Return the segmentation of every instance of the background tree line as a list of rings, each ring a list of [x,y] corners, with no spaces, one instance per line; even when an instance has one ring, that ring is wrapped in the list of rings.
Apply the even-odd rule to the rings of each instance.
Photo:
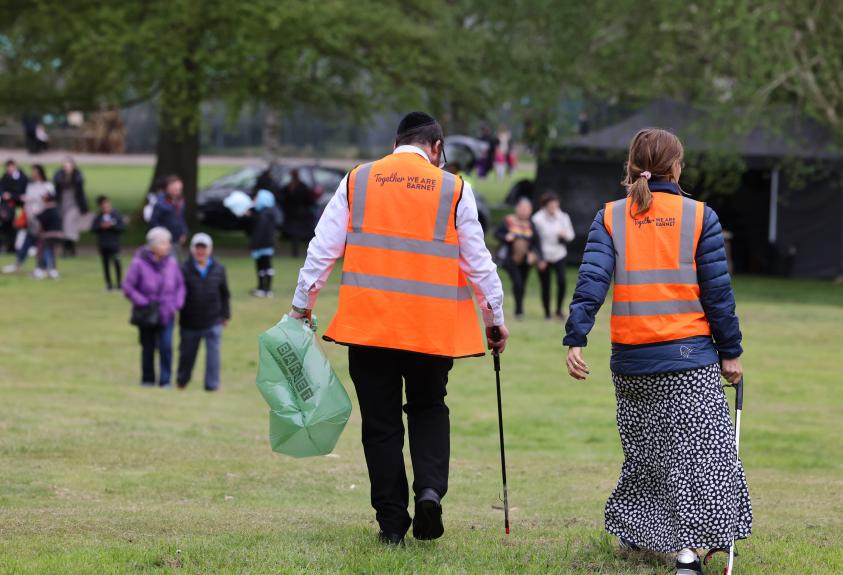
[[[349,114],[361,120],[374,111],[422,106],[437,112],[452,129],[465,129],[473,119],[488,117],[503,101],[527,101],[541,123],[552,123],[559,100],[567,97],[633,103],[664,96],[715,110],[723,120],[701,128],[725,143],[738,131],[755,125],[782,126],[783,110],[814,117],[843,139],[843,5],[835,1],[719,0],[686,3],[669,0],[595,0],[591,2],[524,0],[503,3],[492,0],[375,0],[300,2],[289,0],[139,0],[106,4],[85,0],[2,0],[0,31],[0,114],[109,109],[154,98],[160,113],[155,175],[178,172],[184,179],[190,215],[195,204],[201,102],[221,100],[232,117],[248,106],[266,105],[276,116],[295,108]]]

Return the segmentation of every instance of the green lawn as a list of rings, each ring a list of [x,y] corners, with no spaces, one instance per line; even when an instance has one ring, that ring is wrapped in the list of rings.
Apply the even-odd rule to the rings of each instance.
[[[529,288],[528,320],[511,325],[512,341],[502,361],[513,532],[503,536],[494,381],[489,357],[457,361],[450,387],[453,444],[451,490],[445,501],[446,536],[433,544],[408,540],[406,548],[391,550],[377,545],[356,409],[332,457],[297,460],[273,454],[268,447],[266,407],[254,385],[258,335],[285,312],[295,282],[296,261],[278,261],[277,300],[249,299],[253,276],[250,259],[227,257],[235,312],[223,345],[223,391],[206,395],[196,381],[184,392],[140,388],[137,334],[127,323],[129,307],[120,295],[103,293],[98,260],[89,256],[60,261],[61,281],[36,281],[24,276],[0,276],[3,319],[0,331],[0,573],[28,574],[111,573],[487,573],[670,574],[671,564],[657,556],[621,556],[602,528],[602,508],[619,472],[621,458],[608,365],[608,318],[603,312],[586,354],[593,374],[589,382],[575,382],[565,375],[560,323],[540,320],[535,276]],[[741,545],[736,574],[833,574],[843,572],[843,360],[840,339],[843,323],[843,286],[822,283],[740,278],[736,288],[745,337],[746,395],[742,449],[755,509],[755,536]],[[325,289],[316,309],[325,324],[335,309],[337,290],[334,282]],[[343,347],[325,345],[335,368],[352,394]],[[722,573],[722,555],[707,572]]]

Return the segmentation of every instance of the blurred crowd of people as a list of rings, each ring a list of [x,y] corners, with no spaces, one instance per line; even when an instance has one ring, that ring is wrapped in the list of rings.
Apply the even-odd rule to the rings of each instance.
[[[1,268],[4,273],[20,272],[31,256],[37,261],[32,277],[58,279],[57,259],[59,250],[64,257],[74,257],[81,232],[89,230],[96,235],[106,291],[122,291],[132,304],[131,321],[138,329],[141,352],[141,382],[148,386],[172,387],[173,328],[178,318],[180,339],[175,384],[183,389],[190,381],[199,347],[204,339],[206,350],[204,387],[211,392],[220,388],[220,351],[223,329],[231,318],[230,297],[225,267],[213,257],[213,239],[206,233],[197,233],[189,240],[182,180],[174,174],[155,180],[142,213],[148,228],[145,245],[136,250],[124,278],[121,260],[121,237],[128,223],[105,196],[96,197],[96,210],[91,214],[82,173],[69,156],[50,179],[42,165],[34,164],[27,175],[14,160],[7,160],[0,184],[0,248],[15,254],[15,262]],[[575,236],[570,217],[561,208],[558,196],[549,192],[541,197],[539,209],[534,211],[531,193],[518,197],[513,213],[507,215],[493,233],[498,242],[497,261],[510,277],[516,318],[523,319],[526,288],[531,269],[537,269],[545,318],[565,319],[562,306],[566,290],[565,268],[568,244]],[[293,257],[313,237],[316,220],[314,216],[315,195],[294,169],[287,185],[279,188],[267,170],[259,177],[245,199],[247,204],[238,215],[249,238],[249,252],[255,263],[256,287],[250,293],[257,297],[272,297],[273,261],[280,231],[290,240]],[[489,153],[477,172],[484,174],[494,171],[501,177],[512,165],[507,151],[511,143],[504,129],[496,138],[487,128],[484,135],[490,138]],[[159,365],[156,376],[155,359],[157,351]]]
[[[564,321],[563,302],[566,290],[566,269],[567,245],[575,239],[575,232],[569,215],[561,209],[559,197],[553,193],[545,193],[540,200],[540,208],[535,212],[531,197],[522,196],[518,199],[513,213],[506,216],[493,234],[498,241],[497,260],[510,277],[515,307],[515,317],[519,320],[524,319],[524,301],[528,276],[533,266],[537,269],[540,282],[542,304],[545,318],[549,320],[555,317]],[[556,293],[555,301],[551,307],[551,276],[555,277]]]
[[[496,135],[490,127],[486,126],[481,131],[480,139],[486,143],[486,153],[477,165],[477,176],[482,179],[493,173],[499,180],[510,174],[516,168],[517,160],[512,132],[505,126],[501,126]]]
[[[6,162],[4,173],[0,181],[0,249],[15,254],[15,262],[3,267],[3,273],[13,273],[19,271],[30,256],[35,255],[37,264],[32,276],[38,279],[48,278],[59,279],[59,274],[56,263],[57,249],[61,246],[65,256],[73,256],[82,231],[91,227],[92,220],[84,187],[84,178],[71,158],[66,158],[50,181],[42,164],[33,164],[28,176],[12,158]]]

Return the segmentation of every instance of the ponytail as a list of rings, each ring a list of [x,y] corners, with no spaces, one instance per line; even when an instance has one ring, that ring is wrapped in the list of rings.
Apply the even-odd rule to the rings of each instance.
[[[636,217],[648,211],[651,205],[653,196],[648,184],[648,179],[642,175],[637,178],[628,188],[629,195],[633,203],[637,208],[636,212],[632,215]],[[630,214],[632,209],[630,205]]]

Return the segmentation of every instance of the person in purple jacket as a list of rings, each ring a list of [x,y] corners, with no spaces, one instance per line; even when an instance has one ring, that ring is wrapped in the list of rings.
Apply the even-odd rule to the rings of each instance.
[[[123,292],[135,307],[144,307],[155,301],[158,305],[158,324],[153,326],[139,325],[139,336],[142,349],[141,361],[142,369],[142,386],[154,386],[156,382],[154,362],[156,346],[158,348],[160,359],[160,378],[158,382],[161,388],[171,388],[172,338],[174,321],[177,311],[183,307],[186,293],[184,279],[179,265],[175,258],[170,255],[172,235],[165,227],[154,227],[146,234],[147,245],[136,251],[122,285]]]

